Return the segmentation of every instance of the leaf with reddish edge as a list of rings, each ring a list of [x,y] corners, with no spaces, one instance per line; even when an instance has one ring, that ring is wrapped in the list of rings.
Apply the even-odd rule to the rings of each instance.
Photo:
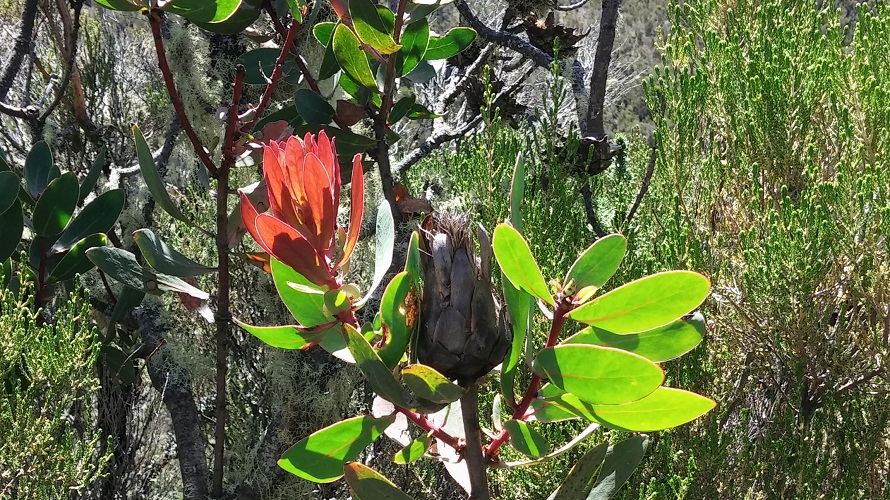
[[[509,225],[501,223],[497,226],[494,232],[492,243],[494,253],[504,275],[514,286],[546,302],[552,306],[555,302],[526,241],[518,231]]]
[[[329,181],[332,187],[333,199],[333,206],[339,208],[341,184],[339,164],[337,162],[336,151],[334,139],[329,138],[326,131],[322,130],[318,133],[317,140],[317,149],[316,153],[321,161],[327,172]]]
[[[611,291],[590,302],[571,311],[568,315],[573,320],[606,330],[616,334],[636,333],[665,325],[697,308],[706,298],[710,290],[710,281],[703,275],[689,271],[669,271],[655,274],[633,281]]]
[[[575,289],[579,290],[590,285],[600,289],[605,283],[616,271],[626,252],[627,244],[625,237],[619,234],[612,234],[599,239],[583,251],[568,271],[563,284],[568,284],[569,280],[574,280]]]
[[[364,416],[355,417],[338,422],[314,433],[297,443],[284,453],[278,464],[283,469],[302,478],[319,483],[327,483],[339,479],[343,474],[344,464],[357,458],[362,451],[382,434],[385,429],[395,421],[395,414],[379,418]]]
[[[357,462],[349,462],[344,467],[344,475],[353,499],[358,500],[378,500],[382,499],[395,500],[413,500],[413,498],[406,494],[392,483],[386,478],[371,468]]]
[[[306,229],[299,221],[289,189],[289,179],[279,159],[280,152],[278,144],[274,144],[264,147],[263,168],[268,193],[270,208],[273,214],[299,231]]]
[[[299,232],[280,220],[266,214],[258,214],[251,233],[260,245],[275,258],[289,265],[316,285],[323,286],[332,286],[336,284],[333,278],[323,264],[323,260],[316,250]]]
[[[266,327],[249,325],[233,317],[233,321],[240,326],[246,331],[260,340],[269,346],[283,349],[296,350],[306,349],[320,342],[326,335],[332,331],[333,326],[322,328],[315,327],[311,328],[307,328],[295,325],[270,326]]]
[[[349,259],[353,252],[359,236],[364,209],[364,180],[360,154],[355,154],[353,161],[353,165],[351,185],[350,208],[350,218],[347,238],[343,253],[336,266],[339,270]]]

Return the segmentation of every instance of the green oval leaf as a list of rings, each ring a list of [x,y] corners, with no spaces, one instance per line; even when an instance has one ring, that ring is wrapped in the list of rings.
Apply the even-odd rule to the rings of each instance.
[[[387,120],[389,124],[394,124],[406,116],[416,102],[416,96],[412,95],[408,95],[398,100],[393,107]]]
[[[102,271],[121,283],[137,290],[144,290],[144,275],[143,268],[136,260],[135,255],[125,250],[114,247],[103,246],[91,248],[86,251],[87,257]]]
[[[224,21],[231,17],[238,9],[242,0],[174,0],[165,4],[161,9],[181,16],[193,22],[208,23],[216,23]]]
[[[310,89],[298,89],[295,94],[295,105],[298,113],[307,124],[314,124],[325,125],[331,122],[334,116],[335,112],[334,108],[322,97]]]
[[[620,404],[638,400],[651,393],[660,386],[664,379],[664,374],[660,367],[641,356],[618,349],[587,345],[560,345],[541,350],[536,357],[534,363],[534,370],[545,375],[557,388],[574,394],[582,400],[594,404]]]
[[[286,451],[278,463],[281,468],[293,474],[313,482],[322,483],[332,482],[343,475],[345,463],[354,460],[364,449],[381,435],[385,429],[395,421],[395,414],[378,418],[367,416],[360,416],[347,419],[315,432]]]
[[[497,226],[494,233],[492,244],[494,253],[504,275],[514,286],[554,306],[554,300],[538,267],[527,243],[515,228],[503,223]]]
[[[424,60],[437,60],[450,58],[467,48],[475,39],[477,33],[472,28],[458,27],[450,30],[444,35],[440,37],[434,36],[430,38],[427,49],[424,56]]]
[[[128,0],[95,0],[96,3],[106,8],[111,10],[132,11],[136,11],[142,9],[141,5],[137,5],[132,2]]]
[[[51,247],[50,252],[57,253],[70,249],[73,245],[89,235],[99,233],[106,233],[111,230],[122,212],[125,200],[125,195],[123,189],[114,189],[101,194],[84,207],[70,222],[55,244]]]
[[[697,308],[707,296],[710,290],[710,281],[700,274],[688,271],[670,271],[652,275],[626,284],[594,300],[571,311],[568,316],[574,320],[619,334],[640,332],[665,325]]]
[[[510,436],[510,444],[519,452],[531,457],[540,457],[546,455],[549,451],[549,444],[541,433],[534,429],[525,422],[516,420],[507,420],[503,425]]]
[[[193,261],[169,246],[149,229],[141,229],[133,232],[133,239],[141,251],[146,263],[158,272],[179,277],[193,277],[213,272],[216,268],[204,266]]]
[[[460,399],[465,394],[466,390],[458,385],[451,383],[449,379],[434,369],[428,366],[420,364],[414,364],[403,369],[401,373],[402,379],[411,391],[418,397],[435,403],[446,404],[451,403]]]
[[[563,341],[562,344],[590,344],[616,348],[635,353],[657,363],[676,358],[691,350],[700,343],[704,332],[704,318],[700,313],[696,313],[692,318],[678,320],[663,326],[635,334],[626,334],[620,335],[593,327],[588,327]]]
[[[56,235],[64,230],[71,218],[79,197],[79,186],[76,175],[72,172],[68,172],[60,177],[50,182],[39,198],[33,212],[33,223],[35,234],[45,237]]]
[[[293,325],[273,326],[265,327],[249,325],[233,317],[233,321],[246,331],[271,347],[293,350],[305,349],[321,341],[334,327],[327,328],[316,332],[307,332],[303,331],[298,327]]]
[[[327,315],[324,308],[324,290],[319,288],[290,267],[271,257],[270,264],[274,284],[280,297],[299,325],[310,327],[333,321],[333,318]]]
[[[410,23],[406,26],[401,38],[402,47],[397,56],[395,70],[399,76],[404,76],[411,72],[424,58],[430,38],[430,29],[429,24],[426,18],[421,18],[418,20]]]
[[[591,405],[593,412],[593,420],[609,428],[638,432],[650,432],[673,428],[691,421],[707,413],[716,406],[716,402],[698,394],[678,389],[663,387],[659,387],[655,392],[641,399],[630,403],[618,405]]]
[[[11,207],[13,203],[17,200],[18,195],[21,188],[19,176],[10,171],[2,171],[0,174],[0,213],[4,212]]]
[[[95,187],[103,167],[107,164],[107,159],[106,148],[103,146],[100,151],[98,156],[93,162],[87,174],[81,182],[80,185],[80,193],[78,201],[78,205],[82,204]]]
[[[356,364],[369,383],[374,392],[384,399],[396,405],[404,407],[408,406],[404,399],[402,388],[393,376],[392,372],[381,360],[364,336],[351,325],[343,324],[342,334],[347,347],[355,360]]]
[[[364,297],[356,304],[356,307],[361,307],[376,289],[382,281],[391,264],[394,246],[395,234],[394,222],[389,204],[384,198],[378,205],[376,223],[375,246],[375,268],[371,286]]]
[[[559,402],[545,399],[534,399],[530,405],[531,411],[528,415],[528,420],[546,423],[577,419],[581,417],[578,413],[559,404]]]
[[[378,11],[378,7],[370,0],[349,0],[348,7],[355,31],[361,41],[384,55],[395,53],[402,47],[394,41],[391,31],[384,23]]]
[[[397,452],[394,456],[394,463],[404,465],[415,461],[422,457],[428,450],[432,442],[431,436],[428,434],[423,434],[413,440],[406,446]]]
[[[413,281],[408,272],[403,272],[396,275],[387,286],[381,299],[380,311],[382,323],[385,329],[386,344],[377,351],[385,365],[391,369],[398,364],[405,352],[417,321],[417,297],[412,293]]]
[[[135,124],[132,127],[137,155],[141,173],[152,196],[157,204],[166,212],[173,217],[190,225],[194,225],[192,221],[186,216],[181,211],[172,200],[157,170],[154,158],[144,137]]]
[[[334,31],[332,42],[333,52],[340,67],[360,85],[375,92],[379,91],[365,53],[361,47],[359,41],[350,29],[343,24],[339,24]]]
[[[107,243],[107,236],[102,233],[98,233],[87,236],[74,244],[61,260],[51,271],[47,282],[59,282],[74,278],[78,274],[82,274],[93,268],[94,264],[86,257],[86,251],[91,248],[98,247],[104,247]]]
[[[573,264],[566,276],[563,284],[567,284],[573,279],[576,291],[591,286],[601,288],[616,271],[626,252],[627,242],[623,235],[617,234],[612,234],[599,239],[586,249]]]
[[[353,500],[414,500],[410,496],[406,494],[387,479],[369,467],[357,462],[350,462],[345,465],[343,471]]]
[[[24,231],[23,214],[22,206],[20,200],[15,200],[10,207],[0,214],[0,228],[3,228],[3,236],[0,240],[0,262],[4,262],[12,256],[16,252],[22,237]]]
[[[265,85],[275,69],[276,62],[281,50],[273,48],[259,48],[247,52],[243,54],[237,59],[237,63],[244,64],[245,70],[244,83],[248,84]],[[282,68],[284,80],[289,83],[295,84],[299,81],[300,75],[299,69],[293,59],[289,58],[285,60]]]

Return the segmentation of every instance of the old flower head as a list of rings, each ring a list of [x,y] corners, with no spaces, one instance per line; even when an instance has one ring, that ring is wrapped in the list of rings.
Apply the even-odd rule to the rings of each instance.
[[[494,299],[490,274],[492,253],[490,239],[481,225],[477,232],[480,248],[480,258],[476,258],[468,218],[462,215],[445,215],[425,222],[421,246],[421,260],[424,283],[420,331],[418,335],[417,356],[419,361],[432,367],[463,385],[467,385],[488,372],[502,361],[510,345],[510,339],[504,313]]]
[[[241,196],[241,210],[243,223],[256,242],[274,258],[290,266],[318,286],[337,287],[341,281],[338,272],[348,261],[357,241],[363,213],[364,187],[360,155],[354,156],[351,186],[351,206],[348,233],[337,225],[337,215],[340,199],[341,177],[334,143],[323,130],[317,137],[307,133],[302,141],[295,136],[280,142],[273,141],[264,148],[263,170],[269,198],[270,213],[260,213],[243,192]]]

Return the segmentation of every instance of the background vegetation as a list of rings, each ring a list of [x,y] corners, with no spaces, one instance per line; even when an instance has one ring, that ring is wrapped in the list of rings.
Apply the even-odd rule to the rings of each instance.
[[[517,99],[535,118],[515,125],[487,94],[480,127],[403,172],[400,179],[414,196],[429,198],[436,210],[469,210],[488,227],[505,217],[509,179],[518,153],[526,157],[530,180],[523,212],[528,237],[546,277],[554,277],[602,230],[623,232],[630,241],[628,256],[613,284],[667,269],[694,269],[710,276],[715,291],[704,307],[709,335],[694,352],[665,366],[671,383],[714,398],[719,407],[695,424],[653,436],[646,459],[623,492],[622,498],[886,498],[890,451],[890,401],[886,361],[890,334],[890,268],[886,236],[890,231],[890,10],[882,1],[835,8],[811,2],[696,0],[689,2],[626,2],[622,6],[607,128],[626,145],[605,172],[592,176],[578,171],[571,149],[570,91],[560,69],[533,73]],[[102,303],[100,277],[87,273],[82,290],[55,299],[39,316],[23,294],[4,291],[0,322],[0,378],[4,384],[0,414],[0,497],[15,483],[18,498],[80,497],[179,498],[184,494],[164,399],[172,387],[193,393],[202,424],[211,435],[214,407],[212,326],[168,296],[145,304],[166,344],[156,355],[112,366],[92,321],[106,329],[110,305]],[[37,138],[23,121],[2,114],[0,141],[10,165],[20,167],[32,141],[46,139],[59,165],[83,175],[104,145],[109,157],[99,184],[102,189],[125,187],[129,197],[118,234],[149,226],[182,251],[207,263],[212,253],[160,211],[145,210],[146,191],[134,176],[135,152],[128,134],[129,122],[138,122],[154,148],[168,148],[166,182],[179,187],[187,215],[210,226],[213,206],[192,193],[205,193],[210,187],[195,171],[191,145],[171,132],[169,103],[153,61],[148,30],[125,15],[87,7],[84,11],[77,72],[89,109],[77,110],[73,86]],[[230,371],[227,494],[234,498],[342,498],[347,494],[337,485],[319,487],[283,474],[274,463],[283,449],[307,434],[367,406],[370,397],[352,368],[315,351],[272,351],[239,330],[233,342]],[[204,117],[228,98],[220,82],[230,80],[233,55],[245,40],[207,34],[185,23],[169,24],[168,51],[187,107]],[[285,314],[265,273],[243,262],[234,262],[235,310],[248,323],[281,324]],[[542,467],[493,473],[495,498],[546,499],[584,448]],[[433,464],[389,468],[398,485],[419,498],[460,498],[461,492]],[[33,47],[48,69],[32,77],[45,84],[60,61],[49,14]],[[114,345],[123,352],[148,342],[138,323],[121,329]],[[598,4],[565,16],[564,23],[584,29],[597,25]],[[395,446],[384,442],[366,459],[383,469]],[[8,25],[14,27],[23,2],[5,1],[0,10]],[[195,129],[211,138],[223,125],[208,118]],[[569,227],[570,214],[588,214],[588,227]],[[246,184],[253,174],[246,168],[235,172]],[[28,359],[29,373],[18,371],[18,359]]]

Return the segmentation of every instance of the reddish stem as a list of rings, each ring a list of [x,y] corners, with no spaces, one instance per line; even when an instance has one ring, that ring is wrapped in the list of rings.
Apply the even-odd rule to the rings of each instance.
[[[567,319],[566,315],[571,309],[571,305],[569,301],[559,302],[553,314],[553,319],[551,325],[551,329],[545,347],[553,347],[557,343],[561,331]],[[522,399],[512,415],[512,419],[517,420],[521,420],[527,417],[526,413],[531,403],[536,397],[543,379],[539,374],[534,374],[531,381]],[[484,452],[486,457],[489,461],[493,460],[499,449],[509,438],[508,432],[504,428],[492,441],[486,448]]]
[[[194,150],[212,176],[216,177],[219,172],[191,125],[185,112],[184,106],[179,94],[176,89],[172,74],[165,53],[161,32],[161,12],[156,10],[146,11],[153,37],[159,65],[171,102],[176,112],[183,130],[192,143]]]
[[[418,426],[441,442],[453,448],[456,452],[461,452],[466,444],[459,438],[452,436],[433,423],[423,415],[406,408],[394,404],[396,410],[404,415]]]
[[[255,110],[254,118],[242,126],[241,131],[245,133],[249,132],[254,125],[261,117],[268,105],[275,88],[283,73],[283,65],[293,46],[296,37],[301,28],[301,23],[293,20],[286,36],[272,74],[262,96],[259,104]]]

